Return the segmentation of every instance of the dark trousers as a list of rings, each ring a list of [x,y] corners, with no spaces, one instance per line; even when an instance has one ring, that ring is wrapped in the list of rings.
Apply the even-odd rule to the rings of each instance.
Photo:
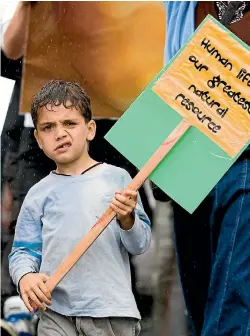
[[[250,148],[248,148],[225,175],[197,210],[191,215],[175,204],[174,207],[175,237],[180,275],[187,307],[193,327],[193,335],[210,336],[245,336],[250,335]],[[189,195],[192,197],[192,190]]]

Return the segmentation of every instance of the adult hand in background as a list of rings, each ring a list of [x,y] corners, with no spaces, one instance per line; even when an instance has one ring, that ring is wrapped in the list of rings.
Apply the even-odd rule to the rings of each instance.
[[[37,1],[20,1],[17,6],[13,17],[9,23],[3,35],[3,39],[2,48],[5,54],[9,59],[16,60],[22,57],[25,53],[27,42],[28,20],[29,16],[29,12],[30,6],[36,5]]]

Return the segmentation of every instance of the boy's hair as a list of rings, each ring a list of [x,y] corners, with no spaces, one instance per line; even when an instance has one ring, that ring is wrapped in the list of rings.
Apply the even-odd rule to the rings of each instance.
[[[68,82],[61,80],[53,80],[44,85],[40,90],[33,98],[31,106],[31,114],[32,118],[35,128],[37,127],[39,109],[47,105],[58,106],[62,104],[66,108],[70,108],[74,107],[81,113],[87,123],[92,119],[92,116],[90,99],[85,91],[79,84],[72,82]]]

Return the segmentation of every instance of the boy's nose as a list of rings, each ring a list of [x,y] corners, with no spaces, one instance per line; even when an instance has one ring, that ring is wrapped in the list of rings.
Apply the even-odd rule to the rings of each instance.
[[[66,130],[61,129],[57,131],[56,136],[55,136],[57,141],[66,137],[67,135],[65,131]]]

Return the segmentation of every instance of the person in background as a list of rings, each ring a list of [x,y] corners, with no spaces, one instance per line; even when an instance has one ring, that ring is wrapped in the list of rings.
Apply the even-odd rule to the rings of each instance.
[[[175,237],[180,275],[183,288],[186,305],[193,329],[193,335],[200,336],[245,336],[250,335],[250,246],[249,242],[250,208],[250,147],[248,147],[224,176],[196,211],[191,216],[177,204],[173,204]],[[250,42],[250,1],[236,1],[232,2],[220,1],[206,1],[202,2],[192,1],[166,2],[167,28],[165,55],[165,64],[169,61],[189,39],[196,28],[208,14],[212,15],[249,46]],[[155,190],[155,197],[161,200],[165,197],[159,190]]]
[[[8,264],[8,256],[11,250],[17,217],[24,199],[30,187],[48,174],[55,167],[53,161],[47,158],[37,145],[33,135],[34,130],[27,117],[19,115],[19,105],[21,89],[23,52],[24,48],[22,44],[25,40],[25,30],[22,26],[27,18],[28,8],[29,2],[19,2],[13,20],[10,19],[8,15],[4,19],[1,28],[1,75],[16,81],[7,114],[1,138],[1,163],[2,173],[1,177],[2,185],[2,192],[1,223],[3,235],[6,238],[2,246],[1,277],[1,303],[2,307],[6,298],[16,293],[14,286],[9,275]],[[15,9],[15,5],[10,11],[10,17]]]
[[[16,186],[16,176],[18,171],[17,160],[18,150],[20,141],[20,137],[23,127],[23,117],[18,115],[18,109],[20,89],[20,78],[22,65],[20,61],[9,61],[1,51],[1,74],[2,76],[16,81],[9,106],[6,119],[1,136],[1,218],[1,256],[1,307],[6,298],[16,293],[16,292],[9,275],[8,264],[8,256],[11,250],[14,235],[12,222],[13,208],[13,194],[15,194]]]

